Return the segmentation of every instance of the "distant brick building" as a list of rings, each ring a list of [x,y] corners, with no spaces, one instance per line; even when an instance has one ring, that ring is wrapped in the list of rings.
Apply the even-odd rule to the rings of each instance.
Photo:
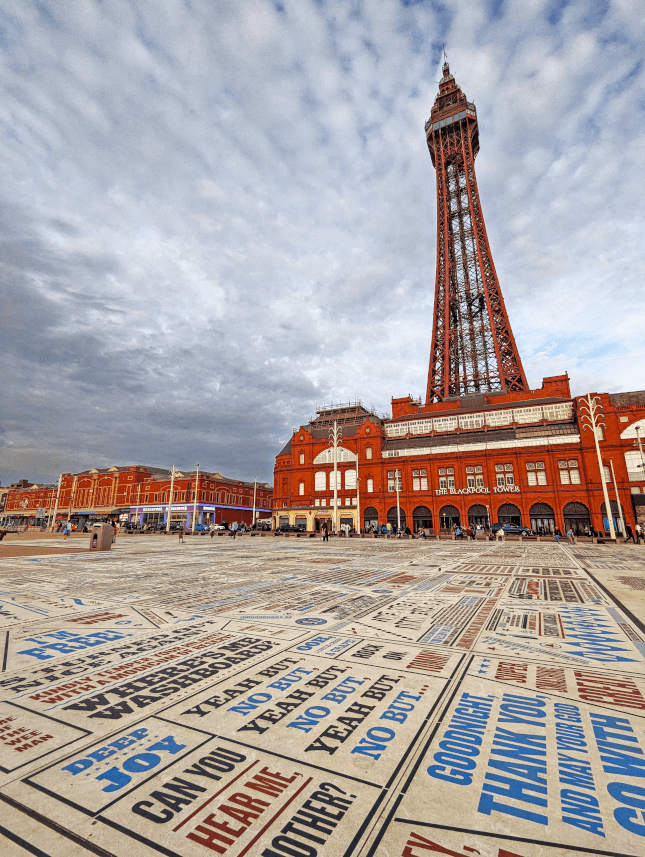
[[[60,485],[35,485],[24,480],[8,487],[0,520],[20,525],[50,521],[55,511],[57,520],[71,520],[80,525],[99,519],[161,523],[167,521],[172,473],[165,469],[136,465],[120,467],[95,468],[75,474],[66,473],[61,476]],[[171,521],[191,523],[196,504],[196,523],[252,522],[254,483],[237,480],[214,473],[200,471],[198,486],[195,472],[187,473],[176,471],[170,508]],[[268,483],[257,483],[255,493],[257,517],[267,517],[271,509],[272,490]]]

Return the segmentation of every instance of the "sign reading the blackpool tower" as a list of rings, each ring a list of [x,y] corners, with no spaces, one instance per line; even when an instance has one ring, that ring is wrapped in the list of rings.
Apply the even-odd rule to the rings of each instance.
[[[524,543],[340,540],[340,544],[267,538],[189,540],[178,563],[174,540],[121,538],[109,559],[91,555],[5,560],[11,572],[2,579],[3,670],[0,682],[0,834],[13,846],[61,856],[74,848],[115,855],[251,855],[297,857],[382,854],[415,857],[430,853],[499,857],[578,854],[641,856],[645,851],[645,631],[621,600],[628,580],[634,593],[645,584],[645,562],[638,548]]]

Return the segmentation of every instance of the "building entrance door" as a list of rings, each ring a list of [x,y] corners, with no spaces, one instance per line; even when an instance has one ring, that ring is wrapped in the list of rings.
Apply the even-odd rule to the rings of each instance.
[[[448,505],[441,508],[439,515],[440,519],[440,525],[442,529],[450,529],[455,525],[460,526],[460,514],[458,509],[452,505]]]
[[[570,502],[564,506],[563,512],[565,528],[565,532],[571,529],[575,535],[587,535],[591,533],[591,523],[589,510],[584,504],[577,502]]]
[[[548,504],[542,503],[535,503],[529,510],[531,530],[538,535],[552,534],[555,529],[555,517],[554,510]]]
[[[480,504],[475,504],[468,509],[468,520],[469,524],[472,528],[476,528],[478,526],[486,528],[490,526],[488,518],[488,513],[486,507]]]
[[[502,524],[506,523],[515,526],[521,526],[521,510],[513,504],[505,503],[500,506],[498,510],[497,521]]]

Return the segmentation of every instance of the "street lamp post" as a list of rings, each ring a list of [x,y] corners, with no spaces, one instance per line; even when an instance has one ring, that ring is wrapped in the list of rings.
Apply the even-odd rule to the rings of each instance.
[[[336,419],[330,431],[330,444],[333,450],[333,462],[334,466],[333,473],[333,521],[332,519],[334,533],[338,533],[338,453],[338,447],[339,441],[342,441],[342,429],[339,428]]]
[[[255,528],[256,518],[256,506],[257,484],[257,477],[254,477],[254,484],[253,503],[252,526],[252,528]]]
[[[613,463],[613,459],[610,458],[610,465],[618,510],[621,524],[621,528],[623,537],[627,536],[626,535],[626,531],[625,524],[622,511],[622,507],[620,502],[616,480],[614,468]]]
[[[137,509],[136,514],[137,524],[138,526],[141,522],[139,520],[140,511],[139,509],[140,503],[140,499],[141,483],[138,483],[137,500]]]
[[[357,439],[356,448],[356,499],[357,511],[358,535],[360,536],[362,530],[362,526],[360,510],[360,492],[359,487],[360,483],[359,474],[359,445]]]
[[[584,409],[587,413],[582,413],[580,421],[583,431],[591,428],[594,439],[601,481],[608,521],[611,539],[615,540],[616,537],[613,522],[613,517],[609,499],[603,464],[599,445],[598,436],[599,431],[604,424],[604,415],[602,411],[601,401],[599,396],[592,397],[588,392],[587,396],[582,399],[581,411]]]
[[[400,510],[399,493],[400,489],[399,480],[401,473],[402,472],[395,468],[395,483],[396,487],[397,507],[397,534],[399,534],[401,529]]]
[[[72,508],[75,496],[76,490],[77,480],[77,476],[74,476],[73,484],[71,489],[69,505],[68,510],[68,522],[71,518]]]
[[[62,473],[59,477],[56,495],[55,500],[54,509],[51,524],[51,532],[53,532],[55,528],[55,524],[61,486],[62,478]]]
[[[195,496],[193,506],[192,534],[194,536],[197,511],[198,492],[199,486],[199,463],[196,463],[196,473],[195,492]]]
[[[175,466],[174,463],[172,467],[171,478],[170,491],[168,503],[167,508],[167,512],[166,533],[170,532],[169,531],[171,518],[171,513],[173,497],[174,486],[175,472]]]
[[[637,440],[637,444],[639,449],[641,461],[641,465],[640,466],[643,470],[643,477],[645,480],[645,456],[642,445],[640,433],[640,426],[636,425],[635,429]]]

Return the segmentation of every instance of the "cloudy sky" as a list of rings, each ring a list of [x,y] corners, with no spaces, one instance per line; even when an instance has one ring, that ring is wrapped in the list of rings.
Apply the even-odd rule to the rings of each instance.
[[[478,109],[481,148],[476,167],[492,250],[530,386],[539,386],[543,376],[569,371],[574,391],[644,389],[645,333],[644,197],[645,17],[641,0],[452,0],[63,0],[2,0],[0,15],[0,481],[55,478],[63,470],[136,462],[212,469],[243,478],[271,479],[273,458],[295,427],[308,420],[318,405],[358,398],[386,413],[392,396],[424,393],[432,324],[435,252],[435,176],[423,134],[439,81],[442,43],[457,81]]]

